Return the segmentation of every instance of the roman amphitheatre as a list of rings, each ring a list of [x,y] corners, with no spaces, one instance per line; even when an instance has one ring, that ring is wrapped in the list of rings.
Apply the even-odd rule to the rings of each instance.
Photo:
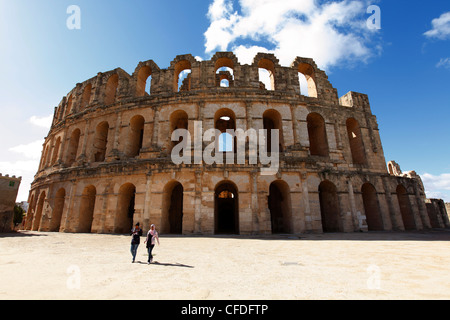
[[[386,163],[376,117],[372,112],[368,96],[362,93],[350,92],[341,97],[312,59],[297,57],[289,67],[281,66],[273,54],[260,53],[255,56],[252,64],[240,64],[233,52],[218,52],[208,61],[198,61],[190,54],[176,56],[167,69],[162,69],[152,60],[139,63],[131,75],[120,68],[100,73],[74,87],[55,109],[53,123],[43,146],[41,161],[29,194],[29,209],[26,230],[55,232],[118,234],[128,233],[134,223],[139,222],[145,231],[153,222],[163,234],[203,235],[222,234],[252,235],[342,232],[419,230],[450,226],[445,208],[428,203],[420,177],[413,172],[403,173],[395,162]],[[273,129],[278,131],[279,167],[273,174],[262,174],[267,164],[250,162],[250,139],[246,141],[244,162],[206,163],[202,161],[177,165],[172,161],[171,152],[178,142],[172,140],[172,133],[178,129],[187,130],[193,138],[197,134],[196,123],[201,123],[203,130],[215,129],[217,142],[230,130],[266,129],[267,153],[271,154]],[[237,159],[236,136],[231,136],[231,148],[217,146],[213,156],[225,159]],[[209,141],[190,141],[192,149],[206,150]],[[269,74],[269,81],[265,83],[260,80],[260,70]],[[300,78],[307,83],[307,90],[300,91]]]

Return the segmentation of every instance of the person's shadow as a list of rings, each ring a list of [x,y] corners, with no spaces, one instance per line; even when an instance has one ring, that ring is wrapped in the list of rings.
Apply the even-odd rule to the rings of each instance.
[[[150,265],[164,266],[181,267],[190,268],[194,268],[194,266],[187,265],[178,263],[163,263],[155,261],[156,262],[152,262]],[[148,264],[148,263],[140,261],[137,261],[137,263],[142,264]]]

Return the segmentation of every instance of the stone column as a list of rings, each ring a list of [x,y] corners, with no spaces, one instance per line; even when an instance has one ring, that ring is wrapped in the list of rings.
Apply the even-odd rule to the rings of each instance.
[[[258,195],[257,181],[258,175],[258,171],[252,171],[251,174],[251,199],[252,221],[252,232],[258,234],[259,234],[260,230],[259,222],[259,218],[260,212],[259,214]]]
[[[299,132],[299,128],[295,112],[296,106],[295,104],[291,104],[290,106],[292,123],[293,130],[294,144],[295,147],[301,147]]]
[[[202,211],[201,213],[202,207],[201,205],[202,201],[202,171],[200,170],[196,170],[195,173],[195,202],[194,207],[195,205],[194,220],[194,233],[202,233],[202,228],[201,224],[202,218]]]

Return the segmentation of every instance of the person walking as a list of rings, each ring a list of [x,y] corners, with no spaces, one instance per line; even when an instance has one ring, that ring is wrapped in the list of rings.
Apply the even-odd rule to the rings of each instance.
[[[131,243],[131,248],[130,250],[133,258],[132,263],[136,262],[135,261],[135,259],[140,242],[140,237],[141,237],[143,232],[140,226],[139,221],[131,231],[132,238]]]
[[[155,241],[157,241],[159,246],[159,237],[154,224],[152,224],[149,231],[148,230],[146,241],[145,239],[146,246],[148,250],[148,264],[150,264],[153,260],[152,251],[155,245]]]

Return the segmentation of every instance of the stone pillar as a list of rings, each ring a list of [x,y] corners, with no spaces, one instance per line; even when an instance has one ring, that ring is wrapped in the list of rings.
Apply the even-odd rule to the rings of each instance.
[[[301,147],[299,131],[299,126],[297,121],[295,109],[296,107],[295,103],[290,105],[292,123],[294,142],[294,147],[297,148]]]
[[[153,177],[152,171],[146,174],[146,187],[144,204],[143,223],[142,228],[145,230],[150,230],[150,224],[151,226],[150,219],[151,198],[152,189]]]
[[[202,233],[202,223],[201,225],[202,217],[202,171],[200,170],[196,170],[195,173],[195,202],[194,207],[195,205],[194,220],[194,233]]]
[[[253,225],[252,229],[252,233],[259,234],[260,230],[259,223],[259,218],[260,212],[259,214],[258,195],[257,181],[258,175],[258,171],[252,171],[251,174],[251,199],[252,219]]]

